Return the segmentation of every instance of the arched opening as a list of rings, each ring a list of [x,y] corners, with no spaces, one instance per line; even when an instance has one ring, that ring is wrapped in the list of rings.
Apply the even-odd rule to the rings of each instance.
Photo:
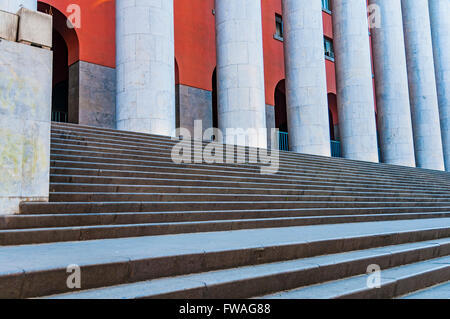
[[[218,112],[217,93],[217,80],[216,67],[213,72],[212,79],[212,127],[214,128],[218,128]]]
[[[70,67],[79,60],[79,46],[78,37],[74,28],[69,26],[67,18],[64,14],[54,7],[42,2],[38,2],[38,11],[50,14],[53,18],[53,38],[52,45],[53,57],[52,100],[52,120],[59,122],[67,122],[78,123],[78,114],[79,104],[78,93],[79,80],[77,76],[71,75]]]
[[[279,129],[279,140],[278,138],[279,145],[279,149],[287,151],[289,150],[288,125],[287,119],[286,100],[285,80],[281,80],[277,85],[275,89],[274,97],[275,103],[275,127]]]
[[[180,95],[179,82],[180,84],[179,77],[179,69],[177,60],[175,58],[175,91],[176,119],[176,128],[180,128],[181,125],[180,120]]]
[[[336,94],[332,93],[328,93],[327,97],[328,97],[329,120],[330,137],[331,141],[331,153],[333,157],[341,157],[341,147],[340,143],[338,122],[337,101]]]

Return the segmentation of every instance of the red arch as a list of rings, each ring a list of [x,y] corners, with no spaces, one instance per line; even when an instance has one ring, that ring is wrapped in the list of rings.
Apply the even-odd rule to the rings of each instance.
[[[66,43],[68,50],[68,64],[69,66],[78,61],[79,61],[79,42],[77,33],[75,29],[67,27],[67,17],[60,11],[54,7],[46,3],[39,1],[38,4],[38,11],[53,15],[53,28],[62,36]]]

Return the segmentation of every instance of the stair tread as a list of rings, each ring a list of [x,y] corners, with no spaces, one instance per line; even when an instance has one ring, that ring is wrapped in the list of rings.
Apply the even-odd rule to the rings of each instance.
[[[368,288],[367,284],[367,280],[370,275],[365,274],[356,276],[300,288],[284,292],[261,296],[261,298],[268,299],[327,299],[343,297],[359,291],[369,290],[378,288]],[[437,258],[400,266],[388,269],[381,270],[381,285],[396,284],[396,282],[402,279],[409,278],[431,271],[441,269],[450,269],[450,256],[446,256]]]
[[[430,287],[401,297],[401,299],[450,299],[450,281],[448,281],[448,282]]]
[[[331,225],[300,226],[296,227],[243,230],[220,232],[197,233],[129,238],[108,239],[74,242],[62,242],[43,244],[0,247],[0,274],[12,266],[16,269],[27,271],[41,269],[53,269],[59,267],[64,268],[71,264],[83,265],[114,261],[120,258],[125,260],[199,253],[207,253],[224,250],[232,250],[285,245],[290,245],[296,243],[309,243],[313,241],[323,241],[344,238],[355,238],[404,232],[421,231],[433,229],[450,229],[450,219],[446,218],[432,219],[354,223]]]
[[[162,278],[140,282],[120,285],[64,294],[52,296],[50,298],[62,299],[69,298],[94,299],[98,298],[115,299],[124,299],[155,296],[181,290],[191,289],[223,284],[233,281],[239,281],[296,271],[303,269],[322,267],[362,259],[373,258],[382,255],[388,255],[429,247],[436,247],[442,244],[450,244],[450,237],[436,240],[404,244],[381,247],[335,254],[320,256],[256,265],[246,266],[228,269],[211,271],[202,273],[184,275],[180,276]]]

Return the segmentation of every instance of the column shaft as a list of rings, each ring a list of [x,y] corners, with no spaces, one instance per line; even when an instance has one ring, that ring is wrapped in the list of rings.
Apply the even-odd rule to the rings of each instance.
[[[378,152],[372,75],[366,0],[333,0],[333,21],[334,43],[336,59],[337,99],[342,153],[345,158],[368,161],[378,162]]]
[[[136,1],[116,0],[116,70],[117,84],[116,107],[116,125],[118,129],[132,131],[164,135],[169,136],[174,134],[175,124],[175,81],[173,1],[160,1],[146,0]]]
[[[430,169],[443,170],[444,166],[438,104],[436,86],[429,15],[428,0],[402,0],[402,9],[406,52],[408,73],[409,89],[416,158],[417,167]]]
[[[430,18],[434,56],[435,74],[438,98],[443,149],[446,170],[450,172],[450,57],[449,53],[450,47],[450,2],[447,0],[431,0],[429,3]]]
[[[308,0],[283,0],[284,42],[286,77],[286,90],[288,125],[290,149],[295,152],[331,156],[327,94],[327,89],[323,40],[323,26],[321,2]]]
[[[378,125],[379,131],[381,155],[383,163],[415,167],[415,159],[410,107],[409,99],[408,82],[402,20],[401,0],[370,0],[370,4],[374,6],[374,10],[379,10],[380,25],[371,29],[372,34],[373,56],[374,60]]]
[[[242,135],[248,141],[246,145],[267,148],[267,140],[265,109],[264,73],[263,54],[261,11],[261,0],[216,0],[215,5],[217,61],[218,105],[218,116],[219,128],[223,131],[225,143],[246,144],[241,141],[236,141],[230,129],[241,129]],[[257,129],[259,134],[255,133]]]

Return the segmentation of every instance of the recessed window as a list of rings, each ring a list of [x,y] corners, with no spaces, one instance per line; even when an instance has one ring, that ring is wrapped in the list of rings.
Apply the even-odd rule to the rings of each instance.
[[[328,12],[331,12],[331,9],[330,0],[322,0],[322,9]]]
[[[334,61],[335,56],[334,53],[333,41],[330,39],[326,37],[324,37],[324,43],[325,57],[329,59]]]
[[[283,20],[281,15],[277,14],[275,16],[276,26],[276,30],[274,36],[274,38],[282,41],[283,39]]]

